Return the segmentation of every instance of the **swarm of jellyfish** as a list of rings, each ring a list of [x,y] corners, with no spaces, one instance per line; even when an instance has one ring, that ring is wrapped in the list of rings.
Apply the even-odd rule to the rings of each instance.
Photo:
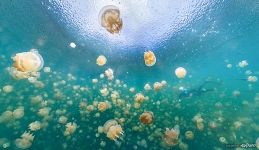
[[[241,113],[251,114],[257,110],[259,105],[259,94],[254,87],[258,82],[258,73],[248,66],[248,60],[242,60],[238,62],[227,62],[227,64],[237,64],[236,68],[245,76],[242,80],[254,94],[246,100],[245,96],[246,92],[239,88],[226,89],[218,85],[218,79],[207,81],[202,81],[196,85],[188,81],[182,80],[187,76],[187,70],[182,67],[178,67],[170,78],[180,78],[176,82],[165,79],[156,79],[146,82],[139,86],[124,81],[118,78],[116,68],[106,67],[107,59],[104,55],[100,55],[93,64],[101,70],[99,75],[89,78],[77,76],[69,72],[65,74],[47,66],[42,67],[44,63],[40,54],[35,50],[18,53],[12,57],[13,65],[7,69],[7,75],[19,79],[28,79],[24,81],[12,80],[1,84],[0,93],[1,106],[0,121],[1,128],[8,130],[11,135],[0,135],[0,149],[33,149],[39,145],[47,144],[40,139],[47,138],[51,140],[52,132],[56,134],[55,138],[60,149],[73,149],[79,140],[90,141],[94,148],[107,149],[125,148],[130,149],[177,149],[184,150],[191,149],[192,143],[203,143],[202,148],[212,146],[201,141],[210,140],[216,144],[210,148],[215,150],[224,149],[226,144],[233,143],[242,143],[253,140],[258,148],[259,142],[257,135],[249,137],[245,136],[259,132],[258,118],[255,114],[251,119]],[[153,66],[156,62],[156,58],[153,52],[147,51],[142,58],[147,66]],[[234,66],[227,65],[230,71],[234,71]],[[114,10],[106,14],[108,19]],[[208,84],[212,85],[213,90],[209,90]],[[188,74],[192,74],[191,69]]]

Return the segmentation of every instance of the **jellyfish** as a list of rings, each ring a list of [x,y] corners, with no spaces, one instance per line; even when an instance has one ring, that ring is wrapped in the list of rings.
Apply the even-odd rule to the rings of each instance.
[[[105,56],[103,55],[99,55],[101,56],[98,56],[96,60],[96,64],[100,66],[104,66],[106,64],[107,60]]]
[[[27,148],[31,147],[32,143],[34,139],[34,136],[30,133],[28,132],[24,132],[21,136],[21,138],[16,139],[15,142],[16,147],[20,148],[21,149],[29,149]]]
[[[116,120],[110,120],[106,121],[103,127],[103,131],[109,139],[114,140],[116,142],[118,142],[119,139],[122,140],[122,135],[123,137],[124,133],[121,126],[120,126]]]
[[[59,123],[61,124],[65,124],[67,121],[68,120],[66,116],[60,116],[58,120]]]
[[[33,122],[29,124],[29,128],[31,131],[35,131],[40,130],[41,126],[41,123],[38,121],[34,121],[36,122]]]
[[[139,118],[140,122],[144,124],[151,124],[153,122],[154,118],[154,116],[152,112],[148,111],[147,111],[143,113],[142,113]]]
[[[144,90],[147,91],[151,90],[151,88],[150,84],[147,83],[146,85],[145,83]]]
[[[114,79],[113,70],[110,68],[108,68],[105,72],[105,74],[108,79],[109,80],[113,80]]]
[[[171,147],[172,146],[176,146],[179,142],[179,138],[180,130],[178,125],[175,125],[174,128],[170,129],[166,128],[166,130],[163,137],[163,141],[164,141],[166,145]]]
[[[7,85],[3,87],[3,91],[6,93],[11,93],[13,90],[13,86],[9,85]]]
[[[175,71],[175,75],[179,78],[181,79],[185,77],[187,73],[186,69],[182,67],[178,67]]]
[[[16,109],[13,111],[13,117],[16,119],[21,119],[24,115],[24,107],[20,107]]]
[[[98,105],[98,110],[102,112],[106,111],[108,109],[108,105],[107,102],[99,102]]]
[[[186,131],[185,134],[186,139],[189,140],[193,140],[194,138],[194,133],[191,131]]]
[[[163,85],[159,82],[155,82],[153,85],[153,87],[155,91],[160,91],[158,90],[162,89]]]
[[[243,60],[239,62],[238,65],[240,68],[244,68],[244,67],[248,66],[248,64],[247,60]]]
[[[156,62],[156,58],[155,54],[151,51],[146,51],[148,52],[144,52],[144,57],[145,65],[150,67],[154,65]]]
[[[134,100],[135,98],[135,102],[140,103],[141,103],[145,100],[145,96],[141,93],[138,93],[136,94]]]
[[[66,124],[66,129],[64,133],[65,136],[69,136],[73,134],[76,130],[77,128],[77,124],[73,122],[72,123],[70,122]]]
[[[109,5],[102,8],[99,13],[99,22],[101,25],[103,27],[109,32],[112,34],[117,33],[119,33],[122,28],[123,23],[121,18],[120,17],[120,11],[118,7],[111,5]]]
[[[255,76],[248,76],[247,81],[250,82],[257,82],[258,78]]]
[[[40,70],[43,67],[44,63],[42,56],[39,54],[37,50],[33,49],[28,52],[17,53],[13,58],[12,58],[14,62],[13,67],[17,69],[18,71],[25,72],[36,72]]]

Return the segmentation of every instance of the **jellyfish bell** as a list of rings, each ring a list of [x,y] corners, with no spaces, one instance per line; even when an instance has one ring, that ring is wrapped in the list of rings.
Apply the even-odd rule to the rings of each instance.
[[[153,113],[149,111],[142,113],[139,118],[140,122],[144,124],[149,124],[153,123],[154,117]]]
[[[96,64],[100,66],[104,66],[106,64],[107,60],[105,56],[103,55],[99,55],[101,56],[98,56],[96,60]]]
[[[178,67],[175,71],[175,75],[180,79],[182,79],[186,76],[187,72],[185,68],[181,67]]]
[[[99,21],[100,25],[106,29],[106,30],[112,34],[117,33],[119,33],[122,28],[123,23],[121,18],[120,17],[120,11],[118,7],[111,5],[107,5],[109,6],[105,6],[100,10],[99,15]]]
[[[116,120],[109,120],[107,121],[106,121],[103,127],[103,131],[109,139],[114,140],[116,142],[118,142],[119,139],[122,140],[122,137],[124,134],[122,127],[120,126]]]
[[[44,63],[42,56],[39,54],[37,50],[33,49],[31,51],[27,52],[18,53],[12,58],[14,62],[13,65],[13,67],[17,69],[18,71],[25,72],[36,72],[40,70],[43,67]]]
[[[166,128],[166,130],[163,137],[163,141],[164,141],[166,145],[171,147],[172,146],[176,146],[179,142],[179,138],[180,130],[178,125],[175,125],[175,127],[171,129]]]
[[[154,65],[156,62],[156,58],[155,54],[151,51],[148,51],[144,52],[144,57],[145,65],[150,67]]]

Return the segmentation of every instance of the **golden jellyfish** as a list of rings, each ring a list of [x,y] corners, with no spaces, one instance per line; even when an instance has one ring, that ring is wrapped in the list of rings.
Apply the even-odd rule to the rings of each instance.
[[[98,56],[96,60],[96,64],[100,66],[104,66],[106,64],[107,60],[105,56],[103,55],[99,55],[101,56]]]
[[[30,148],[34,139],[34,137],[31,133],[27,132],[26,132],[22,134],[21,138],[16,139],[15,142],[16,147],[20,148],[21,149],[26,149]]]
[[[151,124],[153,122],[154,118],[154,116],[152,112],[148,111],[143,113],[142,113],[139,118],[140,122],[144,124]]]
[[[167,146],[176,146],[179,142],[179,138],[180,130],[178,125],[175,125],[174,128],[171,129],[167,128],[166,129],[165,134],[164,132],[163,140]]]
[[[135,102],[140,103],[141,103],[145,100],[145,96],[141,93],[138,93],[136,94],[134,100],[135,98]]]
[[[66,124],[66,129],[64,133],[65,136],[69,136],[73,134],[76,130],[77,128],[77,124],[73,122],[70,122]]]
[[[112,5],[108,5],[108,6],[103,7],[99,13],[99,22],[101,25],[103,27],[109,32],[112,34],[117,33],[119,33],[122,28],[123,23],[121,18],[120,17],[120,11],[118,7]]]
[[[145,65],[150,67],[154,65],[156,62],[156,58],[155,54],[151,51],[146,51],[148,52],[144,52],[144,57]]]
[[[163,84],[159,82],[155,82],[153,85],[153,87],[155,91],[159,91],[161,88],[162,90]]]
[[[12,58],[14,62],[13,66],[19,71],[24,72],[36,72],[40,70],[43,67],[44,63],[42,56],[39,54],[37,50],[33,49],[28,52],[17,53],[13,58]]]
[[[124,134],[124,133],[121,126],[120,126],[116,120],[109,120],[107,121],[106,121],[103,127],[103,131],[107,136],[110,139],[116,141],[119,139],[122,139],[122,137]]]
[[[98,110],[102,112],[106,111],[107,110],[109,106],[108,106],[107,102],[99,102],[97,108],[98,106]]]
[[[38,121],[36,121],[29,124],[29,129],[32,131],[36,131],[41,129],[41,123]]]
[[[181,79],[185,77],[187,73],[186,69],[182,67],[178,67],[175,71],[175,75],[179,78]]]

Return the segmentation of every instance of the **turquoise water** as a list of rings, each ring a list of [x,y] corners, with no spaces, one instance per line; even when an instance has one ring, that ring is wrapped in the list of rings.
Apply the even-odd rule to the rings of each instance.
[[[258,81],[248,81],[249,76],[259,78],[259,2],[255,0],[206,0],[196,1],[186,0],[182,1],[178,0],[172,1],[168,0],[156,1],[150,0],[130,1],[83,1],[79,0],[71,1],[65,0],[35,1],[1,0],[0,5],[0,130],[0,149],[19,149],[18,141],[25,131],[35,136],[29,143],[28,149],[141,149],[216,149],[255,149],[256,140],[259,136],[259,120],[258,116],[259,100],[259,88]],[[34,47],[44,59],[44,67],[49,67],[50,72],[43,68],[39,71],[40,75],[36,82],[30,82],[26,79],[18,80],[11,76],[7,68],[13,66],[12,58],[15,54],[28,51]],[[116,5],[121,11],[123,26],[120,34],[112,35],[98,24],[98,15],[100,8],[106,5]],[[116,120],[124,133],[114,140],[110,139],[106,133],[98,132],[98,128],[104,126],[105,122],[112,119]],[[171,129],[178,125],[180,132],[174,147],[166,142],[166,128]],[[156,64],[150,68],[144,64],[144,53],[147,49],[153,51],[156,57]],[[143,124],[140,119],[142,112],[153,112],[153,121],[149,124]],[[188,71],[184,79],[178,79],[174,72],[177,67],[183,67]],[[95,61],[99,55],[104,55],[107,59],[107,63],[103,66],[98,66]],[[114,80],[109,80],[104,74],[104,78],[99,77],[110,67],[114,73]],[[75,131],[68,135],[65,133],[68,123],[76,124]],[[159,90],[154,90],[153,83],[166,81],[166,85]],[[104,102],[110,106],[104,112],[97,108],[100,102]],[[37,131],[30,129],[29,125],[36,121],[41,125]],[[136,102],[135,97],[139,92],[147,98],[141,102]],[[195,136],[190,139],[184,134],[190,130]],[[25,113],[19,117],[14,117],[17,109]],[[241,68],[238,63],[244,60],[249,64]],[[100,90],[106,88],[109,94],[103,96]],[[151,90],[143,89],[146,84],[151,85]],[[77,43],[75,48],[68,46],[72,42]],[[6,92],[5,87],[12,87],[11,92]],[[68,119],[63,122],[59,120],[63,117]],[[93,83],[92,79],[97,79],[98,83]],[[44,110],[48,112],[44,114],[38,113]],[[117,98],[113,97],[117,92]]]

